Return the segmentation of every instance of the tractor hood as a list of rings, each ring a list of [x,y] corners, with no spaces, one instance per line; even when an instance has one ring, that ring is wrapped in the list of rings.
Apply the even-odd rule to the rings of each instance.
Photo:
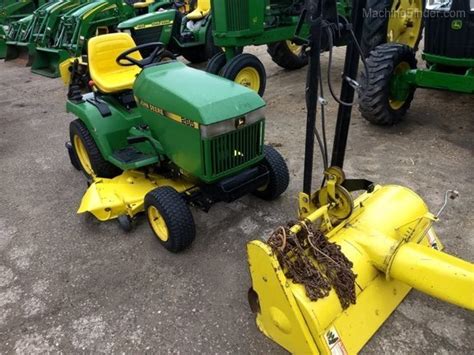
[[[263,99],[255,92],[231,81],[203,71],[191,68],[178,61],[173,61],[144,69],[138,77],[134,86],[134,93],[141,108],[157,112],[162,110],[175,114],[203,125],[207,125],[243,115],[265,106]]]
[[[141,29],[157,27],[165,26],[173,24],[176,16],[177,11],[173,9],[170,10],[150,13],[134,17],[122,22],[116,27],[120,30],[131,29]]]

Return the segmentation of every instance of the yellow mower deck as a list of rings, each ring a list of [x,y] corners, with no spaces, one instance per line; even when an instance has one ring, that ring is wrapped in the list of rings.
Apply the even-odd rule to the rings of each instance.
[[[147,193],[156,188],[162,186],[170,186],[179,192],[183,192],[193,187],[193,184],[183,179],[169,179],[157,174],[149,174],[145,176],[144,172],[131,170],[125,171],[120,175],[112,179],[102,178],[95,178],[93,182],[89,187],[82,199],[81,204],[77,213],[91,212],[99,221],[104,221],[116,218],[121,215],[127,215],[132,217],[139,213],[144,211],[144,198]]]
[[[333,229],[324,222],[330,220],[328,213],[329,206],[324,206],[308,214],[305,219],[307,223],[323,220],[322,227],[330,241],[338,244],[346,257],[352,261],[356,280],[356,304],[343,311],[334,289],[327,297],[314,302],[307,297],[304,287],[287,278],[270,246],[260,241],[252,241],[247,246],[252,286],[258,297],[257,325],[262,332],[289,351],[298,354],[354,354],[360,350],[402,301],[412,287],[451,303],[474,310],[474,269],[472,264],[431,248],[434,241],[441,246],[431,226],[436,217],[431,214],[422,199],[409,189],[398,186],[377,186],[372,193],[365,193],[355,200],[352,215]],[[300,223],[290,229],[296,234],[301,227]]]

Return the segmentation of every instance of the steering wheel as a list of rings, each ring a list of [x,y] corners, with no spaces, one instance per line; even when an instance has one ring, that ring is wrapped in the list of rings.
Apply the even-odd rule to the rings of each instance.
[[[116,59],[116,63],[121,66],[133,66],[135,65],[142,68],[154,63],[159,62],[165,50],[165,45],[160,42],[153,42],[140,45],[129,49],[120,54]],[[154,47],[153,51],[147,57],[140,60],[134,58],[130,56],[130,54],[150,47]]]

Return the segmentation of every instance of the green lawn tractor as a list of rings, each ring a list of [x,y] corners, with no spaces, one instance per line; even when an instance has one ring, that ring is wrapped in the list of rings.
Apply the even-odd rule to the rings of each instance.
[[[85,53],[87,43],[88,39],[94,36],[116,31],[117,24],[125,20],[134,17],[137,13],[158,8],[170,6],[171,1],[167,0],[156,2],[152,1],[134,2],[125,3],[120,0],[96,0],[87,3],[63,15],[58,26],[54,37],[49,43],[37,48],[35,58],[32,64],[32,72],[49,77],[59,77],[59,65],[67,59],[71,57],[78,57]]]
[[[90,212],[99,220],[104,221],[117,218],[123,229],[130,230],[134,217],[141,212],[145,212],[153,232],[169,251],[178,252],[190,245],[195,237],[195,226],[189,205],[207,211],[215,203],[221,201],[230,202],[250,192],[266,201],[275,199],[286,190],[289,182],[289,173],[284,160],[274,148],[264,145],[264,102],[255,92],[229,81],[190,67],[176,60],[160,62],[165,47],[160,43],[150,43],[137,46],[127,33],[114,33],[92,38],[88,43],[88,62],[93,91],[82,95],[72,80],[68,95],[67,110],[78,118],[70,123],[70,142],[66,143],[73,166],[85,173],[89,180],[89,186],[82,200],[78,213]],[[148,57],[142,57],[140,53],[150,49]]]
[[[267,51],[275,63],[284,68],[289,70],[301,68],[307,64],[307,55],[304,43],[307,38],[307,28],[306,23],[302,21],[301,10],[304,4],[305,0],[238,0],[234,1],[218,0],[212,0],[212,15],[216,20],[214,24],[214,41],[216,45],[225,48],[225,53],[215,55],[208,64],[207,71],[216,74],[220,75],[249,87],[263,95],[266,82],[266,75],[264,66],[256,56],[247,53],[241,54],[242,48],[251,45],[267,45]],[[372,0],[367,3],[367,15],[364,21],[364,34],[363,47],[367,50],[387,41],[399,42],[414,46],[417,42],[422,32],[421,19],[422,4],[420,0]],[[337,0],[337,10],[340,23],[345,24],[351,18],[352,0]],[[335,33],[334,43],[339,46],[346,44],[347,33],[343,31]],[[396,21],[390,20],[389,16],[379,16],[382,13],[392,11],[395,15],[402,14],[403,20]]]
[[[36,52],[36,47],[44,47],[51,43],[59,25],[60,17],[64,14],[80,6],[86,0],[62,0],[55,2],[50,2],[45,4],[34,11],[31,17],[26,21],[21,20],[11,24],[7,40],[7,47],[6,60],[12,60],[17,58],[28,57],[27,65],[29,66],[33,62]]]
[[[414,50],[406,45],[396,44],[387,44],[376,47],[370,54],[367,61],[369,71],[366,84],[363,88],[359,106],[362,114],[369,122],[380,125],[392,125],[403,119],[412,102],[416,88],[424,88],[450,91],[469,94],[474,94],[474,4],[472,0],[428,0],[426,5],[425,28],[425,45],[422,57],[426,64],[426,68],[418,68]]]
[[[181,1],[176,1],[174,8],[168,10],[136,17],[119,24],[118,29],[131,34],[134,40],[138,45],[158,41],[166,45],[167,50],[177,56],[181,55],[189,61],[193,63],[198,63],[206,61],[222,50],[214,45],[212,34],[212,19],[210,13],[210,0],[197,0],[189,12],[182,11],[182,7],[187,5]]]

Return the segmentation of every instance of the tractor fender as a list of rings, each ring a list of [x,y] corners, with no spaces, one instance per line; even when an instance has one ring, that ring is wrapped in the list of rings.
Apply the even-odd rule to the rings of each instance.
[[[169,44],[175,28],[179,29],[180,15],[176,9],[170,9],[169,10],[141,15],[120,23],[117,28],[123,32],[130,31],[137,45],[149,42],[161,42],[166,45]],[[153,30],[154,30],[151,39],[149,34],[145,39],[140,36],[140,31],[146,30],[147,34]]]
[[[92,136],[99,150],[104,158],[109,161],[112,153],[116,150],[127,146],[127,137],[129,137],[129,132],[131,128],[141,123],[141,116],[136,108],[128,111],[121,107],[117,107],[112,104],[107,104],[111,114],[105,117],[99,112],[98,108],[87,100],[93,99],[93,93],[88,93],[83,96],[83,101],[78,103],[68,100],[66,106],[66,111],[73,114],[84,123]]]

